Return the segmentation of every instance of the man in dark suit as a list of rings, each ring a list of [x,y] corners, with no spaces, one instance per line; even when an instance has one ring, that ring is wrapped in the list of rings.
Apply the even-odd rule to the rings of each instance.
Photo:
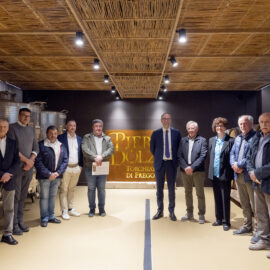
[[[19,243],[14,239],[12,235],[13,228],[14,208],[15,184],[15,175],[20,163],[19,154],[17,144],[15,140],[13,140],[6,136],[9,126],[9,122],[5,119],[0,119],[0,187],[2,190],[2,198],[3,202],[0,205],[0,218],[4,215],[4,224],[3,233],[1,241],[11,245],[15,245]]]
[[[70,215],[78,217],[81,214],[75,210],[74,205],[74,198],[75,188],[77,185],[83,164],[83,157],[81,149],[82,138],[76,134],[76,120],[68,120],[66,126],[67,132],[58,136],[58,140],[63,143],[67,150],[68,157],[69,159],[67,168],[63,176],[60,186],[60,194],[59,194],[62,213],[62,218],[65,220],[70,220]]]
[[[205,169],[204,164],[207,154],[207,143],[206,139],[198,135],[199,127],[197,123],[193,121],[189,121],[186,125],[188,136],[181,139],[180,164],[181,176],[185,190],[185,195],[187,210],[186,215],[181,218],[182,221],[192,220],[194,219],[193,212],[193,194],[192,196],[193,184],[196,189],[196,194],[198,199],[199,219],[199,224],[205,224],[205,196],[204,191],[205,173]]]
[[[181,136],[179,131],[171,127],[171,115],[168,113],[163,113],[161,116],[161,122],[163,127],[153,132],[151,137],[150,146],[150,150],[154,157],[154,164],[156,180],[157,190],[157,199],[158,209],[157,213],[153,217],[154,220],[163,217],[164,204],[163,203],[163,192],[165,179],[165,175],[166,175],[169,194],[169,207],[170,219],[175,222],[177,219],[174,213],[175,203],[175,185],[177,168],[179,164],[179,159],[178,152],[181,139]]]

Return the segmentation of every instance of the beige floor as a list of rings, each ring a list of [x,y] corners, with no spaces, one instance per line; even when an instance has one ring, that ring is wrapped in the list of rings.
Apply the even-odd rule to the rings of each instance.
[[[33,204],[27,202],[25,212],[26,223],[32,227],[30,232],[16,238],[20,244],[16,246],[9,246],[0,242],[0,269],[9,269],[13,270],[22,269],[32,270],[55,269],[132,270],[139,270],[143,268],[145,210],[145,199],[149,198],[151,205],[151,215],[155,214],[156,208],[155,190],[150,189],[146,190],[111,189],[107,190],[107,200],[106,209],[108,215],[104,218],[97,216],[93,218],[87,218],[88,208],[87,204],[86,187],[78,187],[76,194],[76,209],[82,213],[81,217],[62,222],[60,225],[51,224],[46,228],[39,227],[39,213],[38,200]],[[214,219],[213,197],[211,188],[206,188],[207,208],[207,223],[203,225],[193,222],[170,221],[165,211],[165,218],[151,222],[152,236],[152,254],[154,270],[203,269],[211,270],[258,269],[262,270],[270,269],[270,260],[266,258],[267,251],[252,252],[248,250],[250,236],[232,236],[232,229],[225,233],[221,227],[212,227],[211,223]],[[176,191],[177,200],[175,213],[179,219],[185,212],[183,187]],[[242,221],[241,209],[232,203],[232,224],[234,228],[239,227]],[[60,215],[58,200],[55,214]],[[165,193],[167,206],[167,191]]]

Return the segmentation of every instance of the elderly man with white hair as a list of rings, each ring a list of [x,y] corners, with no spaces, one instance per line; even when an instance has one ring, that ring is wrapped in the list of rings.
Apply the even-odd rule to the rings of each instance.
[[[237,187],[244,218],[244,224],[240,229],[233,232],[234,235],[238,235],[251,234],[253,229],[252,228],[252,218],[254,211],[254,191],[252,185],[252,181],[250,177],[246,168],[246,159],[249,148],[251,142],[253,137],[257,133],[252,129],[253,125],[253,117],[249,115],[243,115],[238,118],[238,124],[241,131],[241,134],[236,137],[234,144],[230,153],[230,163],[234,172],[234,179],[236,182]],[[259,240],[256,234],[256,220],[255,222],[255,233],[251,240],[253,244]]]
[[[185,190],[185,194],[186,204],[187,210],[186,215],[181,218],[182,221],[192,220],[194,219],[193,212],[193,194],[192,196],[193,184],[196,189],[196,193],[198,200],[198,207],[199,223],[204,225],[205,221],[205,196],[204,191],[205,173],[205,169],[204,164],[207,154],[207,143],[206,139],[198,135],[199,125],[194,121],[190,121],[186,123],[186,128],[188,135],[181,140],[180,155],[180,164],[181,176]]]
[[[260,115],[259,120],[260,130],[254,137],[250,146],[249,152],[247,158],[247,169],[249,173],[250,177],[254,184],[255,188],[255,192],[254,196],[255,202],[255,209],[257,217],[257,228],[260,239],[258,242],[249,246],[249,250],[261,250],[270,249],[270,112],[267,112]],[[270,251],[267,255],[268,258],[270,258]]]

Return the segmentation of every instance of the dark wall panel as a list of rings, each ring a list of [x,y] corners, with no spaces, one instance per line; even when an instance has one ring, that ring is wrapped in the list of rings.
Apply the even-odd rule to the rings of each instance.
[[[269,85],[266,87],[262,88],[261,92],[262,98],[262,112],[270,112],[270,85]]]
[[[82,135],[88,132],[91,128],[91,120],[95,118],[101,118],[104,122],[105,129],[155,129],[160,127],[160,115],[166,111],[172,113],[173,121],[173,125],[185,135],[185,125],[188,120],[194,120],[198,122],[200,126],[200,135],[207,137],[213,136],[211,129],[211,124],[214,117],[221,116],[228,118],[231,127],[237,126],[237,116],[247,113],[253,115],[256,119],[261,112],[260,99],[260,92],[220,92],[216,91],[208,92],[179,92],[167,93],[164,101],[152,100],[114,100],[113,96],[109,92],[85,91],[24,91],[24,101],[29,102],[38,100],[47,102],[47,109],[59,111],[66,108],[69,112],[68,117],[76,119],[78,124],[78,134]]]
[[[173,126],[180,130],[182,136],[186,136],[185,125],[187,121],[191,120],[198,121],[200,128],[199,134],[207,138],[214,136],[211,130],[211,125],[212,121],[215,117],[222,116],[228,118],[230,127],[237,127],[237,119],[239,115],[246,114],[252,114],[256,120],[261,112],[261,99],[260,92],[252,92],[248,91],[242,92],[221,92],[217,91],[205,92],[200,91],[196,92],[170,92],[166,94],[165,99],[161,101],[155,100],[115,100],[113,96],[110,92],[87,91],[24,91],[24,102],[39,101],[47,101],[47,110],[54,110],[58,111],[65,109],[69,111],[68,118],[72,118],[77,121],[78,131],[77,133],[81,136],[91,131],[91,121],[95,118],[99,118],[103,120],[105,129],[156,129],[161,126],[160,117],[163,112],[171,112],[173,120]],[[79,183],[84,184],[83,173]],[[210,184],[208,180],[206,185]]]

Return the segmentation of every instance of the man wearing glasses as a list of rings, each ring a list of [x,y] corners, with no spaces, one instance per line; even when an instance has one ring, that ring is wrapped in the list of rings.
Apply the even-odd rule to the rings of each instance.
[[[16,140],[18,145],[19,154],[20,160],[20,167],[18,170],[16,177],[15,199],[14,202],[14,218],[13,235],[21,235],[25,232],[29,232],[29,228],[23,222],[23,214],[24,200],[26,199],[30,182],[32,178],[34,162],[37,155],[39,151],[39,148],[35,138],[35,134],[34,129],[29,125],[31,115],[31,111],[27,108],[21,108],[19,111],[18,120],[15,124],[11,124],[8,132],[8,136],[12,139]]]
[[[154,157],[154,164],[156,180],[157,190],[157,197],[158,211],[153,217],[154,220],[161,218],[163,215],[164,206],[163,201],[163,193],[165,178],[166,174],[169,196],[169,216],[172,221],[176,221],[177,219],[174,213],[175,203],[175,185],[177,168],[179,163],[178,151],[181,139],[181,136],[179,131],[171,127],[171,115],[168,113],[162,113],[161,118],[162,128],[155,130],[152,134],[150,144],[150,150]]]

